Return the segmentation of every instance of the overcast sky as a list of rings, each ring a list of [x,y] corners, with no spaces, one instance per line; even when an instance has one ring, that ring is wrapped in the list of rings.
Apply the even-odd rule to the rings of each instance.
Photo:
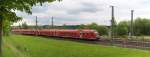
[[[38,16],[39,25],[49,25],[51,21],[51,17],[53,16],[54,17],[54,21],[55,25],[61,25],[65,24],[70,25],[87,24],[94,22],[98,23],[100,25],[108,25],[110,24],[111,14],[111,10],[110,5],[114,5],[115,7],[115,18],[117,22],[124,20],[130,20],[130,10],[134,9],[135,11],[134,15],[135,17],[133,18],[141,17],[146,18],[150,18],[150,0],[64,0],[60,2],[57,2],[57,1],[50,3],[44,3],[44,5],[42,6],[37,5],[32,8],[32,15],[29,15],[25,13],[17,11],[16,12],[17,15],[23,17],[23,20],[19,22],[14,24],[15,25],[21,24],[23,22],[27,22],[27,24],[32,25],[34,25],[35,21],[35,16]]]

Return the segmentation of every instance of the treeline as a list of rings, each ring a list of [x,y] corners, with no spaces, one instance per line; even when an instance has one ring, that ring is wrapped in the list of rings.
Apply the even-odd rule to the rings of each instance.
[[[107,35],[108,31],[108,26],[98,25],[95,23],[90,24],[86,25],[81,24],[83,25],[65,25],[65,24],[62,26],[53,26],[53,27],[49,25],[45,25],[36,27],[36,26],[27,25],[26,21],[24,24],[23,22],[23,24],[18,26],[14,26],[13,28],[22,29],[37,29],[35,28],[40,29],[92,29],[96,30],[102,35]]]
[[[134,20],[133,23],[133,32],[135,36],[146,35],[150,35],[150,19],[142,18],[138,18]],[[131,28],[130,23],[131,25],[130,21],[123,21],[119,22],[116,28],[116,31],[117,35],[128,35],[130,31],[130,26]]]
[[[100,35],[107,35],[109,31],[109,26],[99,25],[95,23],[90,23],[92,24],[84,25],[83,24],[78,27],[78,29],[93,29],[99,32]]]
[[[86,25],[80,24],[82,25],[65,25],[65,24],[62,26],[56,26],[52,27],[48,25],[38,26],[38,29],[92,29],[96,30],[102,35],[108,35],[108,34],[110,31],[110,26],[99,25],[95,23],[91,23],[91,24]],[[146,35],[150,35],[150,19],[142,18],[138,18],[134,20],[133,23],[133,31],[135,36]],[[115,37],[116,36],[124,36],[129,35],[131,25],[130,27],[130,21],[122,21],[120,22],[119,23],[115,25],[114,30]],[[19,28],[28,29],[34,29],[37,27],[33,26],[29,26],[25,23],[24,23],[18,27],[21,27]]]

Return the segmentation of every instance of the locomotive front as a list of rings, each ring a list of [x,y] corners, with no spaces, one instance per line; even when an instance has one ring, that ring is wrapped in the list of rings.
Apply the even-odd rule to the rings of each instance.
[[[97,41],[99,38],[100,40],[100,34],[95,30],[94,32],[96,36]]]

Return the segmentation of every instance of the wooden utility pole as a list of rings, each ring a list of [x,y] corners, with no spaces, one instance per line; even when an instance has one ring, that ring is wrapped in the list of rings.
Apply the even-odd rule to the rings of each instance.
[[[2,43],[3,31],[3,18],[0,14],[0,57],[2,54]]]
[[[53,21],[54,17],[52,15],[51,22],[51,27],[54,28],[54,19]]]
[[[131,19],[130,30],[130,37],[131,39],[134,34],[133,31],[133,16],[134,10],[131,10]]]
[[[37,17],[36,15],[35,26],[36,24],[35,28],[38,29],[38,22]]]

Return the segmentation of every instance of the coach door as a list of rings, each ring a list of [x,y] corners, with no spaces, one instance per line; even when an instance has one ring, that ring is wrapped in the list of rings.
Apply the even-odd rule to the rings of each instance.
[[[83,38],[83,32],[80,32],[79,36],[80,35],[79,39],[80,38]]]

